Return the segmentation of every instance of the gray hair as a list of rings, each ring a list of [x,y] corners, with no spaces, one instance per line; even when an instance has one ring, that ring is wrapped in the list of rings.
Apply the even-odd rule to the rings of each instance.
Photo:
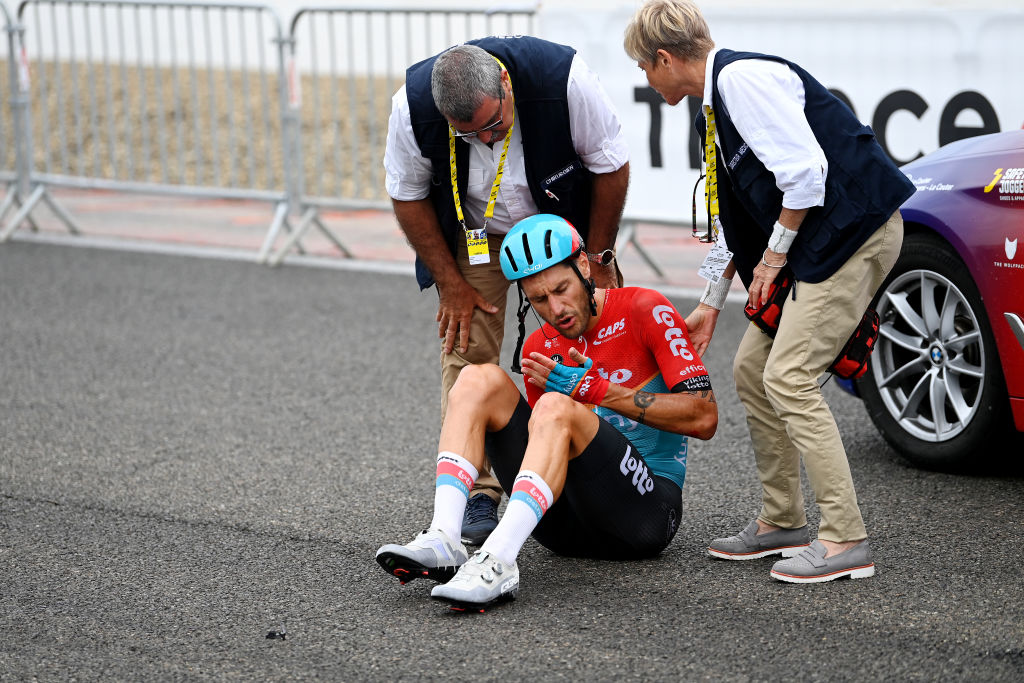
[[[449,49],[436,58],[431,75],[431,89],[435,104],[443,116],[458,122],[471,122],[485,97],[501,98],[501,66],[488,52],[474,45],[460,45]]]

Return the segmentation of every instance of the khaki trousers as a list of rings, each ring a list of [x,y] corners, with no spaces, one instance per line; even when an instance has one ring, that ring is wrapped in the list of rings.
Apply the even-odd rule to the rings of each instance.
[[[474,310],[470,328],[470,340],[467,350],[464,354],[455,349],[449,354],[444,353],[442,339],[441,364],[442,396],[441,413],[442,423],[447,412],[448,394],[463,367],[471,364],[492,363],[497,365],[503,340],[507,294],[510,284],[502,272],[499,260],[499,252],[503,235],[489,235],[490,263],[470,266],[465,239],[460,235],[456,257],[458,266],[464,278],[488,301],[500,310],[494,314],[486,313],[478,308]],[[491,473],[489,465],[482,469],[470,495],[485,493],[500,502],[502,490],[497,480]]]
[[[899,256],[903,235],[903,219],[897,210],[836,273],[821,283],[796,282],[795,299],[787,297],[776,338],[772,339],[751,323],[743,336],[734,361],[734,377],[739,397],[745,409],[762,491],[761,521],[783,528],[796,528],[807,524],[800,480],[801,458],[821,513],[818,538],[834,542],[856,541],[867,537],[843,444],[834,418],[825,402],[818,381],[846,343],[860,321],[868,304]]]

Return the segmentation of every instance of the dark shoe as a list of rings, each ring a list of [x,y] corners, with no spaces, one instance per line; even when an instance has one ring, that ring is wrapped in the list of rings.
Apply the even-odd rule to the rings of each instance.
[[[836,555],[826,558],[826,549],[823,544],[816,540],[811,545],[796,556],[789,559],[776,562],[771,569],[770,576],[781,581],[796,583],[824,582],[847,576],[853,579],[872,577],[876,572],[867,539],[849,549]]]
[[[780,554],[784,557],[792,557],[806,548],[810,542],[808,525],[795,529],[782,529],[757,535],[757,521],[754,520],[735,536],[715,539],[711,542],[708,551],[711,556],[722,559],[739,560],[747,560],[761,558],[769,555]]]
[[[498,504],[489,496],[485,494],[478,494],[469,499],[464,515],[462,530],[462,542],[478,546],[483,544],[489,535],[495,528],[498,522]]]

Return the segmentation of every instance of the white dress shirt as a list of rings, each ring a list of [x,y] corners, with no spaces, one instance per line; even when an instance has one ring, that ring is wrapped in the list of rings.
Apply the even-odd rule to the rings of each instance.
[[[719,74],[718,92],[730,119],[752,152],[776,178],[776,185],[783,192],[782,207],[790,209],[802,209],[823,205],[828,164],[823,151],[817,141],[804,114],[805,94],[802,79],[785,64],[771,60],[742,59],[725,66]],[[708,54],[703,105],[712,106],[711,87],[716,49]]]
[[[572,61],[568,77],[567,92],[570,126],[575,149],[586,168],[593,173],[609,173],[619,169],[628,161],[628,149],[617,114],[597,76],[576,54]],[[407,96],[404,84],[393,97],[384,161],[387,193],[393,199],[405,201],[419,200],[428,196],[432,172],[430,161],[421,155],[413,133]],[[506,164],[492,218],[487,225],[489,234],[505,234],[518,221],[538,212],[527,183],[518,114],[511,135]],[[466,195],[460,197],[468,227],[481,227],[487,203],[502,151],[502,143],[498,141],[489,146],[475,137],[458,139],[456,144],[470,144],[470,151]]]

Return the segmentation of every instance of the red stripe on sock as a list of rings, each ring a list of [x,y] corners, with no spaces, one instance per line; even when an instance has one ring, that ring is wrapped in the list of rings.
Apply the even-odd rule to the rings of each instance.
[[[452,462],[440,461],[437,466],[437,477],[446,474],[453,476],[463,482],[471,490],[473,486],[474,480],[465,469]]]
[[[518,491],[522,491],[536,500],[541,507],[542,511],[546,514],[548,507],[548,503],[545,496],[533,483],[526,479],[519,479],[514,485],[512,493]]]

